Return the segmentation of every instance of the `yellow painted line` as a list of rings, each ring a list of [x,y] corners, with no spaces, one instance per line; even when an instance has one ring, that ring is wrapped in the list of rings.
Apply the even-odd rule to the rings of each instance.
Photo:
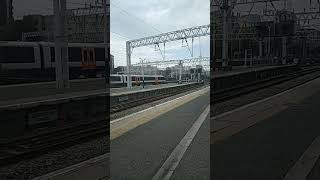
[[[200,90],[183,96],[167,102],[151,107],[147,109],[115,120],[110,122],[110,139],[112,140],[135,128],[148,122],[163,114],[168,112],[174,109],[203,95],[208,92],[209,92],[210,87],[206,87],[206,88]]]

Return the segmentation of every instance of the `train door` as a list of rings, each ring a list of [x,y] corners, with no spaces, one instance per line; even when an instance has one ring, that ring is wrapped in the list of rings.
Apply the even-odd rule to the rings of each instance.
[[[135,83],[135,85],[140,86],[140,80],[139,76],[135,76],[131,79],[133,79]]]
[[[94,48],[81,48],[81,54],[82,56],[81,61],[81,65],[82,69],[95,69],[96,67],[96,63],[95,52]]]
[[[159,80],[157,76],[155,78],[155,84],[158,85],[159,84]]]
[[[122,86],[124,86],[126,82],[125,78],[127,78],[125,76],[121,75],[121,80]]]

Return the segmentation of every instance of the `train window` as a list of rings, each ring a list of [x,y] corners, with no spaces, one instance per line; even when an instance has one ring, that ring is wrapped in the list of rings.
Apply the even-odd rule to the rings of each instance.
[[[69,62],[81,62],[81,57],[82,59],[81,54],[82,56],[81,52],[81,48],[77,47],[69,47],[68,50]]]
[[[34,48],[32,47],[0,47],[0,63],[34,63],[35,59],[34,54]]]
[[[69,62],[80,62],[81,60],[81,49],[77,47],[69,47],[68,50],[68,54]],[[55,49],[54,47],[50,47],[51,57],[51,62],[55,62]]]
[[[55,62],[55,48],[54,47],[50,47],[51,61],[51,62]]]
[[[145,77],[145,79],[144,77],[145,81],[149,81],[154,80],[156,79],[153,77]]]
[[[121,77],[119,76],[110,76],[111,81],[121,81]]]
[[[104,48],[95,48],[95,57],[96,61],[105,61],[105,52]]]
[[[90,51],[90,60],[89,58],[90,64],[95,65],[96,64],[95,61],[96,61],[95,50],[92,48]]]

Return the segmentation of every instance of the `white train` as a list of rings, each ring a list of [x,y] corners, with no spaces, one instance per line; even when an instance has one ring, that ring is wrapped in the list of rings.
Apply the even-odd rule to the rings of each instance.
[[[143,77],[144,79],[144,83],[147,84],[159,84],[166,83],[164,76],[160,75],[147,75],[141,76],[143,75],[131,75],[132,83],[133,86],[138,86],[142,85],[143,81]],[[127,86],[128,76],[124,74],[111,74],[110,77],[111,87],[122,87]]]
[[[6,75],[8,77],[34,78],[41,80],[55,80],[55,52],[54,43],[46,42],[27,42],[5,41],[0,41],[0,72],[2,76]],[[104,46],[105,45],[96,43],[68,43],[69,71],[70,75],[70,79],[76,79],[83,76],[86,77],[99,77],[104,75],[105,71],[105,60],[106,62]]]

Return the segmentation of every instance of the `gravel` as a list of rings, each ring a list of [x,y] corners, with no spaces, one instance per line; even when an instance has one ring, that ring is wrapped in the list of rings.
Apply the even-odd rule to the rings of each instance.
[[[98,138],[92,140],[74,145],[67,148],[49,152],[47,153],[31,159],[24,159],[17,163],[1,167],[0,168],[0,179],[3,180],[9,179],[10,180],[26,180],[49,173],[50,172],[70,166],[81,162],[101,155],[109,152],[109,137],[106,136]]]

